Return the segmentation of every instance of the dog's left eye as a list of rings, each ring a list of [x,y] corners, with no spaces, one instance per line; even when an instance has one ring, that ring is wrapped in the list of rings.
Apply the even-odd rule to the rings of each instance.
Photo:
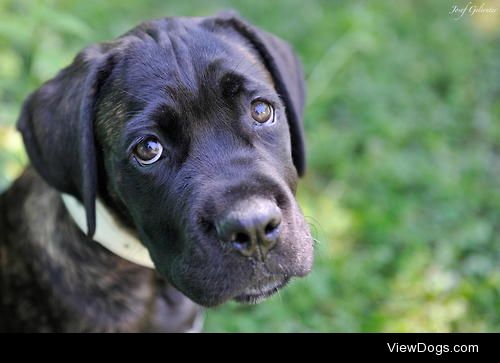
[[[143,165],[147,165],[152,164],[159,160],[161,156],[163,151],[163,147],[157,138],[152,137],[143,140],[136,146],[134,150],[134,154],[138,162]]]
[[[273,121],[274,117],[274,110],[272,106],[269,102],[261,100],[254,100],[251,105],[251,112],[252,118],[256,121],[261,124],[271,121]]]

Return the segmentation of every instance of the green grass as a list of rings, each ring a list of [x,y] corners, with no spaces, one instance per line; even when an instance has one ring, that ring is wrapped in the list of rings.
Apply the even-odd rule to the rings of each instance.
[[[494,14],[467,16],[456,21],[449,13],[453,4],[466,5],[468,1],[365,1],[185,1],[181,2],[113,0],[61,1],[44,2],[4,0],[0,5],[0,188],[5,188],[26,161],[19,139],[11,132],[24,96],[70,61],[76,52],[88,43],[113,38],[146,18],[174,15],[208,15],[225,8],[234,8],[254,23],[290,41],[300,55],[307,75],[309,98],[305,121],[308,143],[309,173],[300,186],[299,198],[317,239],[315,268],[308,278],[295,281],[277,296],[257,306],[243,306],[232,303],[206,312],[206,331],[500,331],[500,9]],[[485,3],[500,8],[498,1]]]

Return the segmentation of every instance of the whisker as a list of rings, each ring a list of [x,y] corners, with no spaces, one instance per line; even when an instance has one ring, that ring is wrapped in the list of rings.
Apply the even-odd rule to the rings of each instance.
[[[307,223],[312,227],[314,227],[317,235],[320,233],[322,234],[326,234],[326,232],[321,223],[319,220],[312,216],[306,215],[304,215],[304,219],[305,218]],[[319,230],[321,231],[317,231],[319,226]]]

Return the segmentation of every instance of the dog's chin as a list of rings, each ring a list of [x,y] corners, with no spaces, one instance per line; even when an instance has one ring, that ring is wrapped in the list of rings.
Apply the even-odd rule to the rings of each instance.
[[[194,295],[192,290],[178,289],[186,296],[196,303],[207,308],[211,308],[219,306],[231,300],[244,304],[257,304],[272,296],[288,284],[290,277],[282,275],[282,276],[267,277],[266,279],[251,283],[247,287],[239,289],[236,291],[220,294],[203,292],[203,293],[199,290]]]
[[[247,304],[256,304],[261,302],[267,298],[273,295],[288,284],[290,278],[286,276],[281,277],[276,277],[270,278],[265,281],[248,287],[241,292],[241,293],[234,297],[234,300],[240,303]]]

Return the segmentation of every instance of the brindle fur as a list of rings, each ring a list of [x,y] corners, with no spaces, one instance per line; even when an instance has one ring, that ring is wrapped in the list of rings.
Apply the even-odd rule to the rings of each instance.
[[[185,331],[190,329],[199,310],[197,306],[172,287],[154,271],[131,263],[111,253],[87,237],[75,224],[65,209],[59,193],[48,185],[32,168],[28,168],[6,193],[0,196],[0,331],[31,332],[88,332]]]

